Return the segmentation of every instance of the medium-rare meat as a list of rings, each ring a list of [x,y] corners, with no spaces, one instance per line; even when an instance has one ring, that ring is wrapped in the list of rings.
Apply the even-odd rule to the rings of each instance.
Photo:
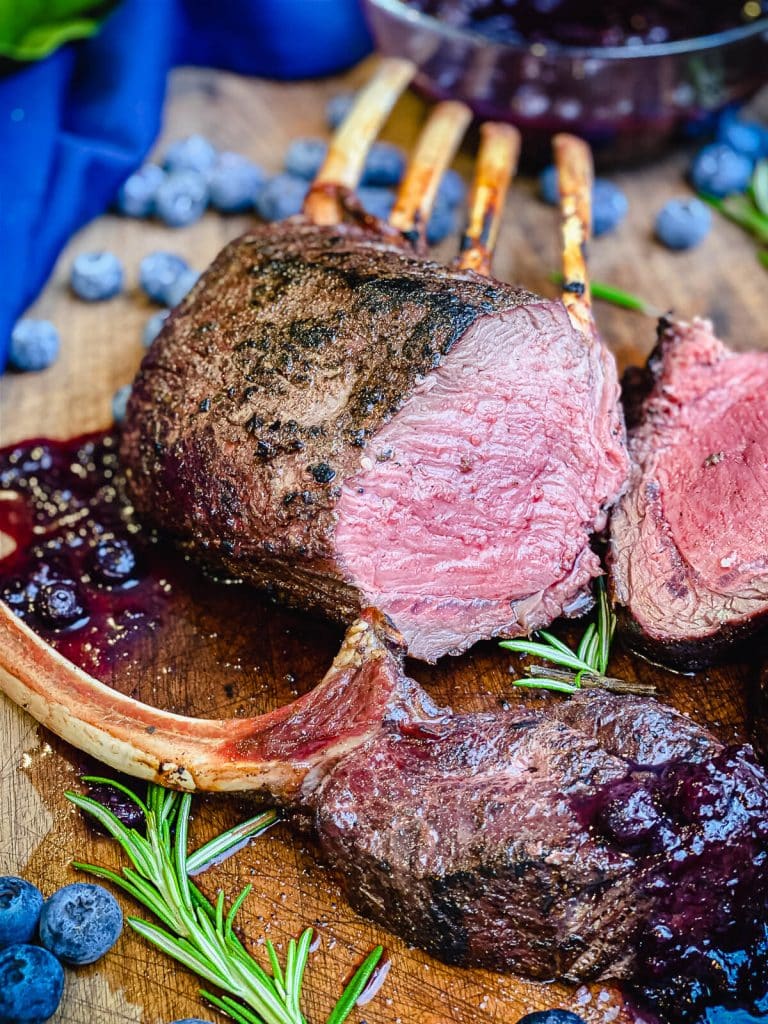
[[[415,657],[431,661],[488,637],[523,634],[589,606],[589,581],[602,570],[589,542],[625,483],[626,461],[614,363],[594,334],[576,330],[562,304],[466,271],[450,270],[357,225],[320,227],[301,221],[254,230],[226,247],[170,320],[146,356],[133,388],[121,447],[140,512],[177,536],[189,549],[293,603],[347,622],[369,603],[390,615]]]
[[[768,609],[768,351],[734,353],[714,336],[710,322],[698,319],[688,323],[661,321],[659,343],[651,357],[645,383],[648,389],[628,438],[632,466],[630,487],[612,514],[610,536],[611,587],[632,647],[652,658],[689,671],[704,666],[723,653],[735,640],[765,626]]]
[[[350,628],[338,657],[320,685],[292,704],[257,718],[210,723],[151,709],[100,684],[65,661],[0,604],[0,687],[61,735],[118,768],[185,788],[248,790],[275,799],[298,828],[312,835],[322,858],[334,867],[353,906],[413,943],[452,963],[516,971],[535,978],[617,978],[684,989],[689,980],[706,988],[715,1003],[721,992],[737,990],[736,973],[744,973],[743,993],[762,984],[759,942],[768,923],[768,778],[747,747],[725,747],[704,729],[654,700],[585,690],[568,702],[540,700],[492,712],[461,714],[437,707],[403,671],[403,641],[377,612],[367,613]],[[722,957],[739,948],[732,979],[722,968]]]

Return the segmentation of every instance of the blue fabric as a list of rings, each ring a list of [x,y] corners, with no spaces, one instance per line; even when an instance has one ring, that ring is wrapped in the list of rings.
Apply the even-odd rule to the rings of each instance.
[[[109,206],[121,181],[144,159],[159,130],[167,71],[175,64],[209,65],[264,77],[295,78],[322,75],[352,64],[366,53],[371,45],[356,0],[124,0],[95,38],[66,46],[39,63],[21,66],[0,80],[0,371],[4,365],[11,327],[42,288],[59,253],[72,233]]]

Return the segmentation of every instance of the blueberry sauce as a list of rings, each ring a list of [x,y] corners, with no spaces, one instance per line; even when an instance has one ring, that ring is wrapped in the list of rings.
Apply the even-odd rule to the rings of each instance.
[[[637,887],[636,980],[628,990],[636,1002],[651,1009],[660,1020],[681,1023],[727,1021],[731,1012],[741,1024],[768,1019],[768,798],[764,775],[748,747],[726,747],[721,753],[700,762],[672,762],[654,767],[635,766],[622,781],[610,783],[577,809],[594,833],[630,857]],[[727,899],[721,899],[723,878],[732,880]],[[654,908],[644,916],[643,906]]]
[[[716,757],[696,763],[632,766],[625,779],[610,784],[577,809],[596,836],[627,857],[634,875],[638,907],[654,906],[652,917],[638,912],[636,981],[628,994],[634,1003],[665,1024],[745,1024],[768,1019],[768,799],[756,764],[744,748],[726,748]],[[232,599],[235,588],[216,585],[137,519],[128,499],[118,461],[116,436],[100,433],[67,441],[31,440],[0,450],[0,595],[20,617],[71,661],[108,683],[126,677],[125,666],[151,662],[163,628],[177,619],[185,599],[205,610],[205,626],[222,638],[232,660],[243,621],[259,614],[255,597]],[[91,792],[127,823],[138,824],[135,808],[116,790],[96,785]],[[334,632],[322,632],[302,620],[301,635],[308,648],[324,660],[338,639]],[[281,666],[289,653],[284,641],[288,619],[277,624],[277,609],[264,614],[280,641]],[[734,880],[727,901],[715,898],[723,877]],[[190,634],[199,632],[199,618],[187,619]]]
[[[588,47],[606,47],[651,45],[708,35],[749,23],[765,12],[765,4],[756,0],[751,5],[739,0],[723,3],[697,3],[690,0],[659,0],[639,4],[630,0],[613,0],[610,4],[579,0],[407,0],[411,5],[457,27],[471,29],[496,41],[511,45],[527,42]]]

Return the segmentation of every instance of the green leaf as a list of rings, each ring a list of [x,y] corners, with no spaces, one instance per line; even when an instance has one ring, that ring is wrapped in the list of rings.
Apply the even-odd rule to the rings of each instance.
[[[379,945],[368,955],[355,973],[336,1004],[328,1019],[327,1024],[341,1024],[350,1014],[357,1000],[367,985],[383,954],[383,947]]]
[[[569,694],[576,693],[581,687],[582,676],[586,673],[604,676],[608,666],[611,643],[615,632],[616,620],[611,610],[603,579],[599,577],[596,584],[597,594],[597,619],[588,624],[575,653],[553,634],[542,630],[537,634],[545,642],[526,640],[515,640],[503,641],[498,645],[505,649],[535,657],[555,666],[563,667],[575,673],[573,682],[544,675],[537,665],[531,666],[527,677],[513,681],[513,685],[518,687],[549,690]],[[559,673],[550,669],[554,677]]]
[[[768,217],[764,215],[757,209],[746,195],[731,195],[723,199],[718,198],[702,193],[701,198],[703,199],[729,219],[743,228],[764,244],[768,244]]]
[[[212,857],[225,853],[263,831],[277,820],[276,812],[268,811],[213,839],[189,858],[187,852],[192,795],[167,791],[151,783],[144,803],[128,788],[98,776],[89,780],[113,786],[133,800],[144,816],[145,835],[126,827],[113,813],[92,798],[71,792],[65,795],[77,808],[99,820],[128,856],[132,866],[123,867],[122,876],[109,869],[75,861],[74,866],[115,885],[153,913],[162,925],[134,917],[127,918],[130,926],[148,942],[220,990],[220,995],[204,992],[204,997],[240,1024],[307,1024],[300,1008],[301,991],[313,934],[312,928],[305,929],[300,938],[289,943],[285,967],[281,968],[276,951],[269,939],[265,943],[273,974],[269,974],[253,957],[233,932],[235,918],[252,888],[247,884],[227,911],[225,893],[220,890],[214,907],[188,877],[196,856],[201,867]],[[360,987],[360,970],[350,983]],[[351,1006],[337,1020],[343,1020]],[[380,946],[375,961],[382,955]]]
[[[17,61],[32,61],[41,59],[69,41],[87,38],[97,33],[104,19],[116,5],[117,0],[0,0],[0,55]]]
[[[580,688],[579,686],[570,684],[563,681],[545,677],[532,678],[526,677],[519,679],[513,680],[513,686],[523,688],[551,690],[568,694],[575,694]]]
[[[592,298],[603,301],[622,308],[639,312],[656,318],[659,312],[648,302],[632,294],[617,287],[598,281],[590,281],[590,287]],[[561,273],[552,273],[549,279],[561,286],[564,279]]]
[[[761,214],[768,216],[768,159],[762,159],[757,164],[754,171],[751,182],[751,192],[754,203]]]
[[[210,862],[217,861],[226,857],[230,852],[238,849],[251,839],[260,836],[279,820],[279,816],[275,810],[269,810],[250,819],[221,834],[202,846],[187,858],[187,869],[189,874],[194,875],[205,868]]]

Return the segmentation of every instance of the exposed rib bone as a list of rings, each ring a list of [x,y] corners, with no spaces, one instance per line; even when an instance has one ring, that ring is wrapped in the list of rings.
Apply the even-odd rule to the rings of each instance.
[[[462,239],[458,264],[461,269],[471,269],[486,275],[490,273],[491,260],[498,235],[505,197],[511,180],[516,170],[520,147],[520,135],[516,128],[507,124],[489,122],[481,125],[481,140],[470,200],[469,224]]]
[[[369,612],[350,627],[341,648],[326,676],[310,693],[270,713],[248,719],[215,720],[195,719],[155,709],[108,687],[67,661],[0,602],[0,689],[58,736],[117,770],[174,788],[219,791],[259,791],[283,802],[290,802],[316,777],[322,776],[338,759],[364,741],[393,707],[407,708],[417,716],[431,717],[436,711],[424,693],[390,668],[399,664],[393,652],[400,637],[377,612]],[[341,714],[345,728],[338,728]]]
[[[332,138],[326,158],[311,187],[304,204],[304,214],[313,222],[320,225],[335,224],[341,219],[342,212],[338,197],[339,190],[353,190],[359,182],[368,152],[395,103],[415,73],[415,67],[410,61],[385,57],[372,79],[360,92],[352,108]]]
[[[461,102],[445,101],[434,108],[420,136],[400,187],[389,221],[392,226],[409,235],[416,241],[423,238],[440,182],[458,147],[471,119],[471,110]]]
[[[563,301],[575,326],[587,332],[595,332],[591,306],[591,297],[586,260],[586,247],[591,236],[591,204],[593,176],[593,164],[591,152],[588,145],[578,137],[560,133],[553,138],[553,146],[559,184],[563,254]]]

